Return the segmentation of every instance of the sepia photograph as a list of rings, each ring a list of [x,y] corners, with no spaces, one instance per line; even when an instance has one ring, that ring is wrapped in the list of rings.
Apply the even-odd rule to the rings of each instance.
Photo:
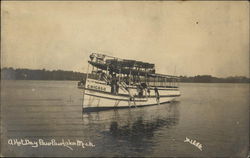
[[[1,1],[1,98],[0,125],[1,133],[0,156],[5,157],[186,157],[236,157],[245,158],[249,157],[250,70],[249,61],[249,1]]]

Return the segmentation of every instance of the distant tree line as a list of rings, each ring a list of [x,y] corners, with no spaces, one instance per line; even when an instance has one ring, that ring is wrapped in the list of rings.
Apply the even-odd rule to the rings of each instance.
[[[78,72],[68,71],[58,70],[54,70],[52,71],[43,69],[41,70],[23,69],[4,68],[2,69],[1,70],[1,79],[6,80],[83,80],[81,79],[85,78],[86,74]]]
[[[236,76],[232,77],[220,78],[214,77],[210,75],[199,75],[192,77],[182,76],[178,77],[180,78],[180,82],[190,82],[194,83],[192,82],[199,83],[250,83],[250,78],[248,78],[244,76]]]
[[[11,68],[2,68],[1,71],[1,79],[6,80],[73,80],[78,81],[86,78],[86,74],[78,72],[71,71],[55,70],[51,70],[53,71],[42,69],[42,70],[22,69],[16,69],[9,67]],[[180,82],[201,83],[250,83],[250,78],[248,78],[244,76],[237,76],[224,78],[220,78],[214,77],[210,75],[196,75],[198,76],[191,77],[183,76],[179,76],[180,80]]]

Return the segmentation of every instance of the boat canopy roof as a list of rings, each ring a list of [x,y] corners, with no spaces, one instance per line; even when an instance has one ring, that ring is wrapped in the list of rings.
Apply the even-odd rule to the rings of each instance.
[[[107,59],[106,62],[109,65],[111,65],[119,67],[125,67],[132,68],[134,67],[139,68],[152,69],[156,66],[154,64],[140,61],[133,60],[129,60],[123,59],[125,60],[111,59]]]
[[[155,73],[155,70],[153,69],[139,70],[133,67],[125,66],[118,66],[117,64],[109,63],[111,64],[105,63],[101,63],[90,61],[89,62],[90,64],[100,69],[104,70],[108,70],[116,73],[127,74],[138,75],[143,76],[150,74]]]
[[[154,69],[155,65],[151,63],[145,62],[134,60],[123,59],[110,56],[102,54],[96,53],[92,53],[90,56],[91,62],[94,62],[108,65],[112,65],[114,67],[118,67],[135,68],[139,68],[150,69]]]

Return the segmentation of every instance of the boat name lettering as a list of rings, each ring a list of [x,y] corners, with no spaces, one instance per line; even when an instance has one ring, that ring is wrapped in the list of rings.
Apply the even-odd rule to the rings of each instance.
[[[106,91],[106,88],[104,87],[99,86],[95,85],[87,85],[87,88],[92,89],[101,90],[102,91]]]

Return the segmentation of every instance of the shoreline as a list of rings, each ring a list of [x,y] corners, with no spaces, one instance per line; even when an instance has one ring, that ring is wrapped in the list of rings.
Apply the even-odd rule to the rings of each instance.
[[[35,79],[25,79],[27,80],[21,79],[1,79],[1,81],[69,81],[74,82],[72,81],[77,82],[80,80],[51,80],[37,79],[33,80]],[[250,84],[250,82],[177,82],[180,83],[218,83],[216,84],[223,83],[238,84]]]

